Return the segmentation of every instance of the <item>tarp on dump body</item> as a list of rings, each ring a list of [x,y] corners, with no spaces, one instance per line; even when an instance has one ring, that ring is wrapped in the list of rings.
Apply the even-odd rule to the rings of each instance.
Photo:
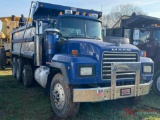
[[[64,14],[65,10],[72,10],[74,15],[76,12],[80,12],[81,15],[83,12],[86,12],[87,16],[89,13],[93,13],[98,14],[98,17],[101,17],[102,16],[102,12],[97,11],[93,10],[84,9],[72,7],[65,6],[52,4],[40,2],[37,2],[35,8],[33,10],[33,17],[34,21],[36,19],[40,19],[49,17],[52,18],[50,17],[55,17],[59,15],[60,11],[61,12]]]
[[[146,26],[149,26],[153,24],[159,24],[160,26],[160,18],[153,17],[144,15],[134,15],[136,16],[131,16],[131,17],[127,19],[123,19],[121,22],[121,27],[125,27],[126,26],[130,28],[132,27],[136,27],[139,28],[144,26],[142,25]]]

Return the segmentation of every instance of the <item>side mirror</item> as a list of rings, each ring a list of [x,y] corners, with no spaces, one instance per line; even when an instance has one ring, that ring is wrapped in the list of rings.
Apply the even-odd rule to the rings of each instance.
[[[65,38],[61,37],[60,37],[59,41],[59,45],[64,45],[66,40]]]
[[[58,44],[60,45],[64,45],[66,40],[65,37],[64,39],[62,33],[59,32],[58,34],[59,36],[59,43]]]

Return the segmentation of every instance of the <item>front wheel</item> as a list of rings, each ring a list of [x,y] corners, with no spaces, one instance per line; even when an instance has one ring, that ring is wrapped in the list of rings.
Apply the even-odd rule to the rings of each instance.
[[[153,86],[153,91],[158,95],[160,96],[160,70],[157,72],[156,73],[153,78],[153,85],[152,88]]]
[[[52,108],[55,113],[58,117],[65,118],[74,117],[77,113],[79,109],[79,105],[81,104],[77,103],[74,103],[73,101],[72,94],[73,90],[72,87],[64,82],[64,79],[62,74],[59,73],[55,75],[52,80],[51,84],[50,93],[50,97]]]

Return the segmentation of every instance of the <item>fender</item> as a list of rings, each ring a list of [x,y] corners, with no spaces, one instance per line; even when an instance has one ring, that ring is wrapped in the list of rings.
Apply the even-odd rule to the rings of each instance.
[[[64,78],[65,81],[64,82],[68,84],[69,84],[68,76],[66,70],[65,64],[63,63],[56,62],[52,62],[50,65],[51,67],[60,69]]]
[[[62,73],[65,81],[64,81],[67,85],[69,82],[69,81],[65,66],[65,64],[63,63],[56,62],[52,62],[50,65],[51,71],[53,67],[55,70],[55,72],[50,71],[52,72],[48,75],[47,82],[45,90],[45,94],[48,95],[50,94],[50,85],[52,81],[53,76],[59,72],[60,69]],[[56,70],[59,69],[58,71]]]

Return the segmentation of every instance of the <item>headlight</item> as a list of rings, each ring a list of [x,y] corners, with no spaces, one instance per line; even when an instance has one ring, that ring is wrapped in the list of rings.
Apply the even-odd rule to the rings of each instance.
[[[80,70],[80,76],[89,76],[93,75],[93,71],[92,67],[81,67]]]
[[[152,73],[152,66],[148,65],[143,65],[143,73]]]

